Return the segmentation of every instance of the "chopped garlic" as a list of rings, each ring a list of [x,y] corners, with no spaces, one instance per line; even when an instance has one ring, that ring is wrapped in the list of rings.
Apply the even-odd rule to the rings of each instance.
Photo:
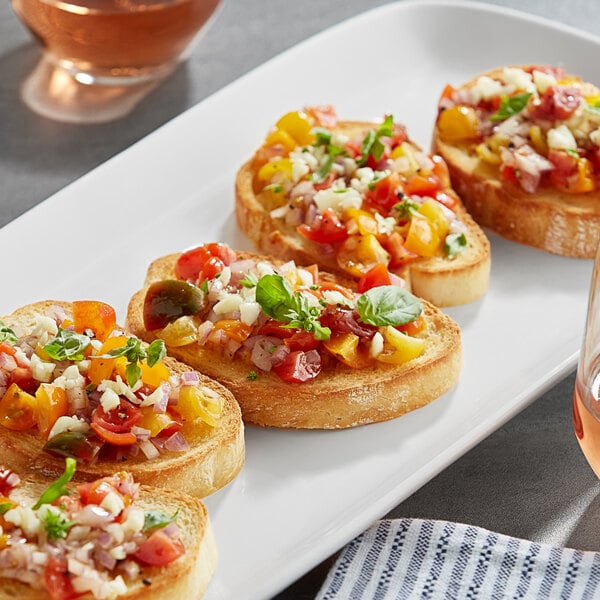
[[[51,382],[55,367],[55,363],[42,361],[38,355],[34,353],[31,356],[30,363],[31,375],[36,380],[43,383]]]
[[[240,319],[243,323],[247,325],[251,325],[255,323],[259,316],[261,311],[261,307],[259,303],[255,302],[246,301],[241,303],[239,307],[240,313]]]
[[[513,67],[506,67],[503,71],[504,80],[508,86],[513,86],[518,90],[522,90],[531,93],[536,93],[536,87],[532,79],[532,76],[521,68]]]
[[[383,336],[380,332],[376,332],[372,338],[369,352],[370,356],[374,358],[380,354],[383,350],[384,344],[384,340]]]
[[[319,190],[315,195],[314,200],[320,212],[324,212],[328,208],[332,209],[337,213],[342,214],[347,208],[360,208],[362,204],[362,198],[360,194],[356,189],[350,188],[341,188],[336,189],[330,188],[329,189]]]
[[[216,315],[220,315],[234,312],[238,310],[242,302],[242,299],[240,295],[236,293],[237,294],[226,294],[214,305],[213,309]]]
[[[558,127],[548,131],[547,138],[548,147],[552,149],[569,150],[577,150],[577,143],[571,131],[567,126],[563,124]]]
[[[556,84],[557,82],[556,78],[550,74],[546,73],[537,70],[533,70],[533,80],[539,94],[544,94],[549,87]]]
[[[109,492],[103,499],[100,506],[109,512],[113,515],[118,515],[122,512],[125,507],[123,500],[120,494],[113,492]]]
[[[107,412],[116,408],[120,405],[120,396],[111,388],[105,389],[100,398],[100,403],[104,411]]]
[[[60,416],[54,424],[48,435],[48,439],[49,439],[63,432],[75,432],[88,433],[90,426],[86,421],[75,416]]]

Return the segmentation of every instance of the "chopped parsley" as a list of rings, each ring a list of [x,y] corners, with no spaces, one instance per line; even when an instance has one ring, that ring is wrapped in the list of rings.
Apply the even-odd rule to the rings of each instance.
[[[48,539],[55,539],[66,538],[68,532],[75,523],[74,521],[68,521],[64,513],[55,511],[48,508],[42,520],[42,523],[47,535]]]
[[[89,337],[85,335],[76,333],[76,332],[59,328],[57,335],[45,345],[44,349],[51,358],[58,361],[70,360],[75,361],[79,361],[85,359],[85,352],[91,341]]]
[[[12,329],[8,327],[0,320],[0,342],[7,342],[14,346],[18,340],[18,339],[15,333]]]
[[[459,254],[466,249],[467,245],[467,239],[464,233],[455,233],[447,235],[444,244],[444,248],[447,256],[451,259],[455,258]]]
[[[361,145],[361,158],[359,162],[359,166],[364,166],[367,162],[370,155],[376,160],[378,160],[382,157],[385,150],[385,146],[381,140],[382,137],[393,137],[393,119],[392,115],[388,115],[380,126],[375,130],[369,130]]]

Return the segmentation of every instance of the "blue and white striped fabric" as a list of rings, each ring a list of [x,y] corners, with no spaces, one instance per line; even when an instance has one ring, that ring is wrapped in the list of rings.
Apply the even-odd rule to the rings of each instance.
[[[330,571],[316,600],[397,600],[428,599],[432,600],[517,599],[590,599],[600,597],[600,553],[586,552],[535,543],[495,533],[478,527],[441,521],[409,519],[379,521],[345,547]]]

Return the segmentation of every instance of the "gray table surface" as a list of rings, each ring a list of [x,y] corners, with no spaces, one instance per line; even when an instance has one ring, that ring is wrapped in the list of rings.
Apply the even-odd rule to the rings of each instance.
[[[54,122],[35,115],[21,103],[19,90],[22,83],[39,59],[40,51],[13,14],[8,2],[0,3],[0,227],[212,93],[287,48],[333,24],[385,2],[381,0],[226,0],[223,9],[186,64],[151,94],[127,118],[111,123],[84,126]],[[583,549],[600,550],[600,485],[584,460],[573,434],[571,416],[572,374],[393,510],[389,516],[436,518],[468,523],[532,540]],[[593,0],[497,0],[492,3],[530,12],[600,35],[600,2]],[[331,564],[328,560],[277,596],[278,600],[313,598]]]

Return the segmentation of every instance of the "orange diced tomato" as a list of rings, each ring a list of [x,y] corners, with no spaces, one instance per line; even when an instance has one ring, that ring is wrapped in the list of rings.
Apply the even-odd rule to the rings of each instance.
[[[16,383],[12,383],[8,388],[0,400],[0,424],[9,429],[15,431],[25,431],[32,428],[36,425],[36,401],[35,397],[21,389]]]
[[[116,326],[116,313],[113,307],[103,302],[97,301],[75,301],[72,303],[74,328],[78,333],[82,333],[87,329],[91,329],[95,334],[97,339],[104,341],[110,334]]]
[[[35,395],[36,401],[36,417],[38,429],[42,436],[47,437],[58,418],[67,414],[68,406],[68,401],[66,391],[62,388],[56,385],[42,383],[38,388]]]

